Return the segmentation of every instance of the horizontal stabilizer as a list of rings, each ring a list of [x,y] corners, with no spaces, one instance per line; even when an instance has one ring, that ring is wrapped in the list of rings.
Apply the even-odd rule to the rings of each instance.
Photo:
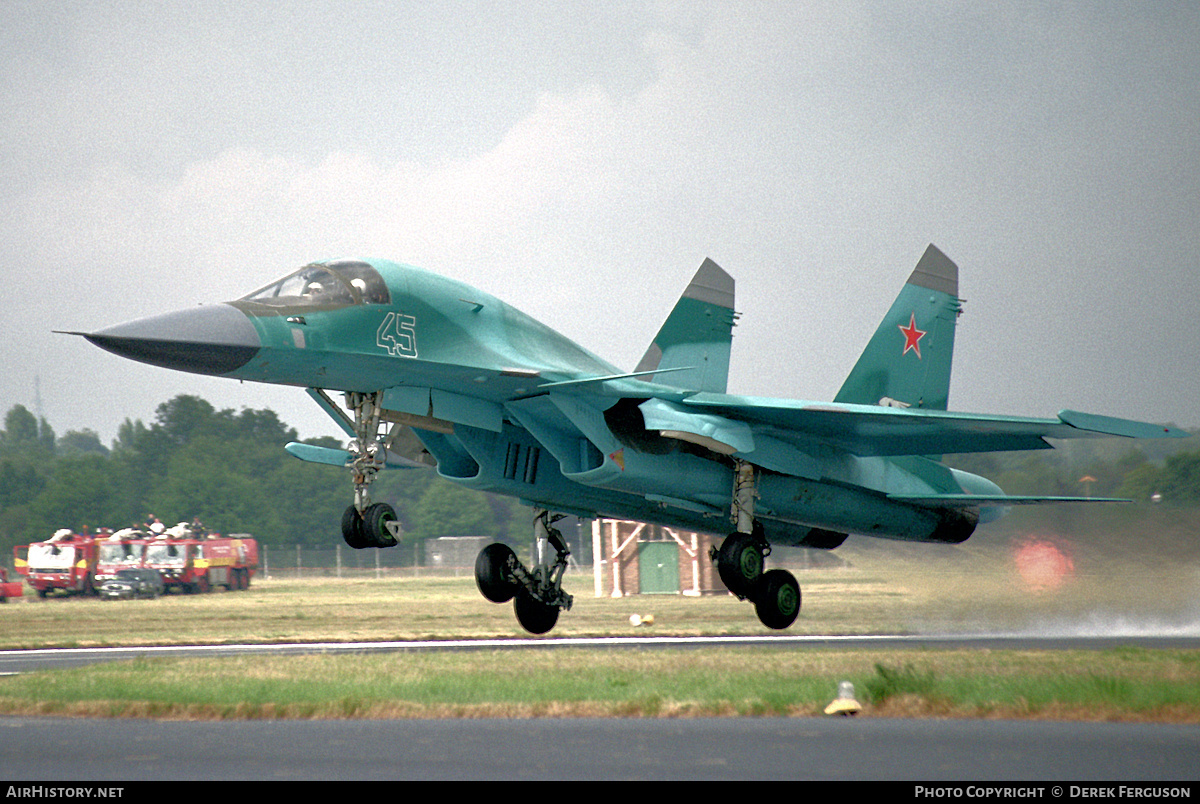
[[[1179,438],[1190,437],[1189,433],[1180,428],[1141,422],[1063,409],[1058,415],[1061,421],[1080,430],[1114,436],[1134,438]]]
[[[961,453],[1047,449],[1052,446],[1045,440],[1104,437],[1181,438],[1191,435],[1180,428],[1068,411],[1052,419],[962,413],[910,408],[781,400],[698,393],[683,400],[684,407],[716,413],[730,419],[773,428],[784,438],[823,442],[858,455],[940,455]]]

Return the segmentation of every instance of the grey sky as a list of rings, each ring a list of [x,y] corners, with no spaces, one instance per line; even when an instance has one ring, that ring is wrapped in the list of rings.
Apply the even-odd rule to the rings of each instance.
[[[677,3],[167,2],[9,2],[0,5],[0,238],[7,303],[0,311],[0,413],[18,402],[32,408],[39,377],[45,415],[58,432],[91,427],[107,442],[125,417],[152,420],[155,406],[178,393],[199,393],[219,407],[271,407],[306,436],[338,432],[301,391],[178,374],[130,363],[51,329],[92,330],[131,318],[240,296],[308,261],[334,256],[377,256],[408,262],[467,281],[515,305],[617,364],[632,368],[685,283],[707,255],[735,276],[741,320],[735,339],[730,392],[829,400],[929,241],[958,262],[966,311],[960,322],[950,406],[966,411],[1050,415],[1063,407],[1196,426],[1200,389],[1200,3]]]

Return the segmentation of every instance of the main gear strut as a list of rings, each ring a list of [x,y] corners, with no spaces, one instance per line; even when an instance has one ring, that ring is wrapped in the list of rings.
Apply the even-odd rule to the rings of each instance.
[[[502,603],[512,599],[518,621],[530,633],[541,634],[550,631],[556,624],[560,611],[571,609],[573,597],[562,590],[561,582],[571,554],[562,535],[553,525],[564,515],[551,515],[546,509],[538,509],[534,519],[535,541],[534,552],[538,564],[528,570],[507,545],[496,543],[489,545],[482,550],[476,560],[475,571],[477,584],[483,596],[494,603]],[[554,548],[555,556],[553,565],[544,560],[547,545]]]
[[[719,575],[728,589],[741,600],[749,600],[754,603],[758,617],[763,624],[774,629],[782,629],[792,625],[801,607],[801,589],[791,573],[783,569],[765,570],[765,559],[772,552],[762,525],[755,515],[755,502],[757,498],[757,480],[754,465],[740,460],[736,463],[730,519],[736,529],[726,537],[719,550],[714,547],[709,555],[717,564]]]

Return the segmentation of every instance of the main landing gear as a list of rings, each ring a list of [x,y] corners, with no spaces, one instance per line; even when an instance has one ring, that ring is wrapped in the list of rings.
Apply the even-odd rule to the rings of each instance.
[[[543,556],[547,545],[554,548],[555,557],[553,565],[540,561],[531,571],[523,565],[510,547],[500,543],[490,544],[481,551],[476,560],[475,573],[477,585],[485,598],[495,603],[504,603],[513,599],[516,618],[529,633],[542,634],[551,630],[556,624],[560,611],[571,609],[573,598],[562,590],[561,583],[570,553],[561,534],[552,524],[562,516],[552,516],[545,509],[539,509],[535,517],[536,555]]]
[[[737,530],[726,537],[719,549],[713,548],[710,555],[717,565],[718,573],[729,591],[742,600],[749,600],[754,603],[757,616],[766,627],[779,630],[789,627],[795,620],[801,608],[801,593],[798,583],[791,573],[780,568],[764,571],[765,559],[771,548],[764,535],[762,525],[754,519],[755,481],[754,468],[751,464],[739,461],[736,474],[731,518]]]
[[[353,457],[349,465],[354,477],[355,502],[345,510],[342,519],[342,534],[345,541],[351,548],[360,549],[371,547],[383,548],[394,546],[398,543],[400,524],[392,507],[386,503],[371,503],[369,486],[385,462],[386,444],[381,434],[381,393],[350,393],[347,400],[354,413],[354,425],[355,438],[348,448]]]

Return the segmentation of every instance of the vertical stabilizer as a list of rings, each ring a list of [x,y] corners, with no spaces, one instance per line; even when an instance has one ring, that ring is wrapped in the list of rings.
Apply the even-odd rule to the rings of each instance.
[[[891,405],[938,410],[947,410],[956,320],[961,311],[961,301],[958,297],[958,267],[939,250],[930,244],[835,398],[836,402]]]
[[[653,376],[653,382],[691,390],[725,393],[727,384],[734,319],[734,279],[711,260],[706,258],[685,290],[637,366],[636,371],[681,369]]]

